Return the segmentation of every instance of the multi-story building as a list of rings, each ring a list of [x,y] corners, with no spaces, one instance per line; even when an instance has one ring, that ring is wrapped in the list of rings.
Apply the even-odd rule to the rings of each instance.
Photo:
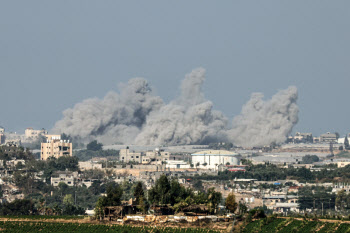
[[[40,130],[35,130],[32,128],[27,128],[25,131],[25,139],[30,140],[31,140],[39,138],[40,135],[44,136],[48,134],[48,133],[44,128]]]
[[[320,141],[323,142],[332,142],[336,143],[337,142],[337,138],[336,134],[335,134],[328,132],[326,133],[321,135],[320,137]]]
[[[312,143],[313,142],[313,138],[312,133],[303,133],[297,132],[294,137],[294,142],[298,143],[299,142],[308,142]]]
[[[139,152],[132,151],[131,153],[129,147],[125,148],[127,149],[121,149],[119,153],[120,161],[127,163],[130,162],[134,162],[141,163],[142,159],[142,154]]]
[[[50,137],[52,138],[45,143],[41,143],[41,160],[46,160],[50,157],[53,157],[58,158],[62,156],[72,156],[72,143],[68,141],[64,140],[60,140],[60,137]]]
[[[169,160],[170,160],[170,156],[171,156],[170,152],[165,151],[158,148],[154,149],[156,150],[151,151],[147,151],[145,155],[146,156],[142,156],[142,163],[146,164],[154,161],[159,162],[165,162]]]

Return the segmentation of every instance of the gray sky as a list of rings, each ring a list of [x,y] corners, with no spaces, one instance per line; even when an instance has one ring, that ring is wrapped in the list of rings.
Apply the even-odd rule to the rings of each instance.
[[[110,90],[116,90],[117,84],[133,77],[146,77],[155,88],[158,94],[168,102],[176,96],[181,79],[194,68],[201,66],[207,70],[207,78],[204,89],[207,99],[213,101],[215,108],[223,112],[230,118],[239,113],[243,104],[249,99],[252,92],[263,92],[267,98],[290,85],[298,86],[299,94],[300,119],[294,131],[309,131],[317,134],[329,131],[344,134],[350,130],[349,124],[350,46],[350,1],[203,1],[12,1],[0,1],[0,124],[8,131],[23,131],[27,127],[51,129],[56,121],[61,118],[63,110],[88,97],[102,97]]]

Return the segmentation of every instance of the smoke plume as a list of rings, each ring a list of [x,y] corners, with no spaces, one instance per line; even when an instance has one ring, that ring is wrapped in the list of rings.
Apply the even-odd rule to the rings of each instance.
[[[81,103],[76,104],[73,109],[68,109],[63,112],[63,119],[57,122],[54,127],[53,131],[57,133],[65,133],[74,137],[81,138],[83,142],[87,142],[91,140],[96,139],[106,144],[119,143],[130,143],[139,133],[141,128],[144,124],[148,115],[153,111],[157,110],[164,104],[161,98],[152,94],[152,90],[147,81],[142,78],[133,78],[125,85],[120,85],[120,94],[114,92],[110,92],[101,100],[94,98],[85,100]]]
[[[63,112],[63,119],[57,122],[53,128],[54,132],[67,134],[75,138],[79,138],[85,143],[95,139],[107,145],[117,143],[160,146],[165,145],[205,144],[210,142],[229,141],[237,145],[248,147],[268,145],[272,143],[280,143],[284,141],[298,120],[297,91],[296,87],[290,87],[286,90],[280,91],[268,101],[263,101],[263,94],[255,93],[242,109],[241,114],[233,119],[232,128],[228,123],[228,119],[219,111],[213,110],[213,103],[206,100],[202,91],[202,86],[205,79],[205,72],[204,68],[197,68],[187,75],[181,84],[180,95],[174,100],[167,104],[158,96],[154,95],[150,86],[144,78],[132,78],[128,83],[120,86],[119,92],[110,92],[102,99],[94,98],[88,99]]]
[[[286,136],[291,133],[293,127],[298,121],[298,114],[299,110],[296,102],[298,95],[296,87],[292,86],[287,89],[280,91],[269,100],[264,102],[262,93],[253,93],[250,100],[243,106],[241,113],[233,119],[233,126],[231,130],[229,130],[229,136],[236,144],[244,147],[263,146],[273,143],[277,144],[282,143],[286,140]]]
[[[227,124],[227,120],[221,112],[212,110],[212,102],[205,100],[201,87],[205,79],[205,71],[202,67],[194,70],[189,74],[185,78],[182,82],[181,89],[181,95],[175,100],[166,105],[162,106],[158,111],[153,111],[147,119],[146,123],[141,132],[136,139],[136,144],[149,145],[172,145],[195,144],[203,144],[208,142],[221,140],[225,139],[223,130],[224,131]]]

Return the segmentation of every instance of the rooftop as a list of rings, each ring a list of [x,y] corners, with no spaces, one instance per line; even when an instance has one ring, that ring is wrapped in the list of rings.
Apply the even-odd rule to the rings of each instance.
[[[231,151],[223,150],[205,150],[207,151],[203,151],[197,152],[193,154],[190,154],[196,156],[196,155],[200,156],[198,155],[232,155],[230,156],[235,155],[239,155],[236,153]]]

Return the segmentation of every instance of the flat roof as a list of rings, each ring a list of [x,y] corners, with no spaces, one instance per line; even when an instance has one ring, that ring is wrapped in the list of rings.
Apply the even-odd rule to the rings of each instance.
[[[202,151],[191,154],[191,155],[195,156],[210,155],[225,155],[232,156],[237,155],[239,154],[231,151],[223,150],[205,150],[207,151]]]

